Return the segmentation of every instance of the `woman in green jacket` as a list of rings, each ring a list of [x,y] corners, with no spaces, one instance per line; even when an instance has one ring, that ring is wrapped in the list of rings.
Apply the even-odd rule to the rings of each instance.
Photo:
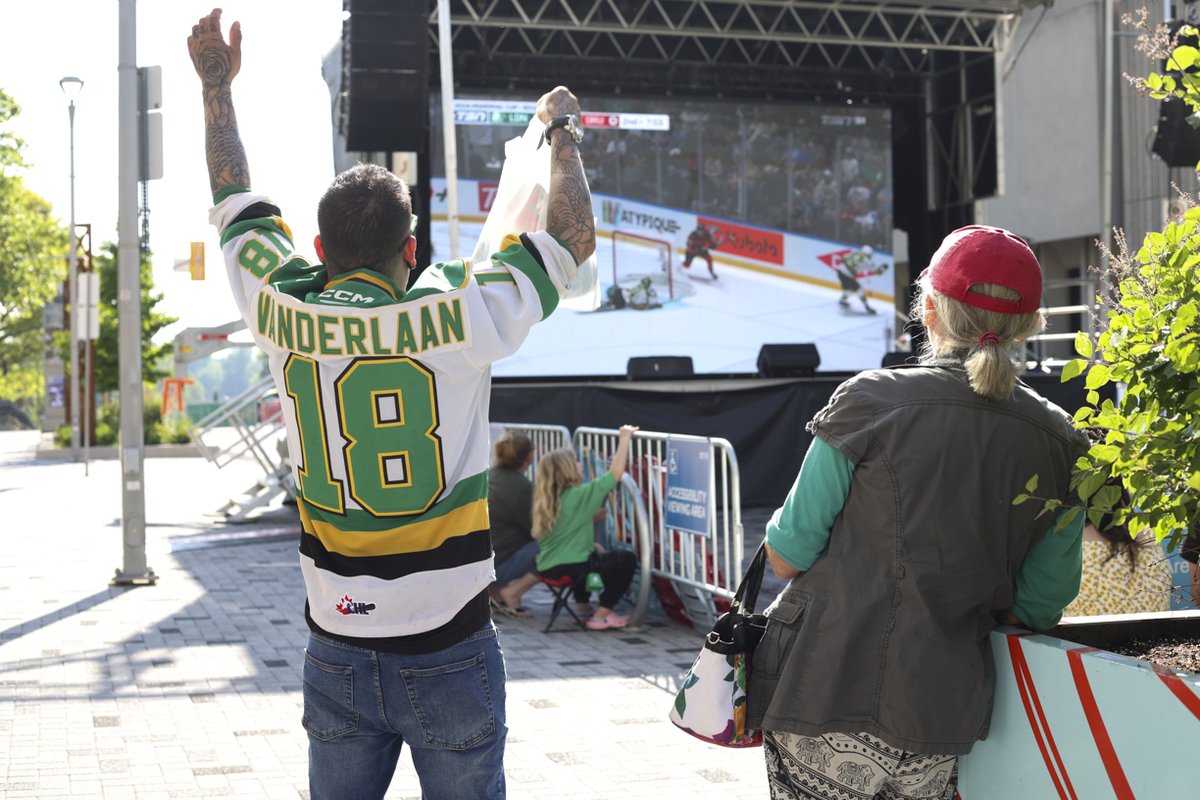
[[[591,631],[626,627],[630,618],[612,610],[628,589],[636,570],[637,560],[633,553],[627,550],[605,551],[595,540],[593,519],[625,471],[630,441],[637,428],[627,425],[620,429],[618,446],[608,472],[585,484],[573,451],[566,449],[555,451],[539,461],[534,491],[532,535],[540,542],[536,563],[538,572],[549,578],[568,576],[572,579],[577,607],[586,613],[590,597],[586,584],[587,574],[597,572],[604,584],[597,607],[586,624]]]

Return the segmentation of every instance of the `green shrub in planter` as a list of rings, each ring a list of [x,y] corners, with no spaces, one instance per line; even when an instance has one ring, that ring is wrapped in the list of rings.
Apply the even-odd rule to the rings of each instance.
[[[118,433],[116,429],[104,422],[97,422],[95,430],[96,446],[115,446],[118,438]]]
[[[57,426],[54,437],[54,446],[60,448],[66,448],[71,446],[72,431],[70,425],[65,423]]]
[[[190,430],[191,422],[187,417],[175,416],[163,424],[162,439],[163,443],[172,444],[191,444]]]
[[[1084,378],[1089,402],[1074,414],[1077,426],[1098,431],[1101,437],[1077,463],[1071,484],[1093,525],[1121,499],[1121,485],[1129,491],[1132,507],[1116,510],[1116,524],[1126,523],[1133,532],[1150,526],[1159,540],[1179,537],[1197,518],[1200,483],[1200,289],[1197,285],[1200,256],[1200,208],[1192,208],[1180,222],[1170,222],[1164,231],[1148,233],[1141,248],[1131,255],[1121,241],[1105,277],[1107,293],[1100,295],[1106,327],[1093,341],[1081,331],[1074,344],[1080,357],[1064,366],[1063,381]],[[1098,390],[1110,382],[1125,384],[1119,400],[1099,400]]]

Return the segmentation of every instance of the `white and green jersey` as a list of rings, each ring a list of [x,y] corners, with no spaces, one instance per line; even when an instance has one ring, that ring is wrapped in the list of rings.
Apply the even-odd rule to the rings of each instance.
[[[218,196],[209,220],[218,228],[233,294],[256,343],[267,353],[282,405],[303,531],[299,552],[308,595],[308,617],[316,628],[339,637],[376,640],[424,634],[449,625],[494,579],[486,498],[489,443],[490,364],[516,351],[533,325],[551,313],[577,270],[572,255],[545,231],[508,237],[489,263],[475,265],[462,260],[426,268],[412,289],[405,292],[381,274],[363,268],[328,280],[326,270],[295,254],[290,230],[266,197],[231,187]]]

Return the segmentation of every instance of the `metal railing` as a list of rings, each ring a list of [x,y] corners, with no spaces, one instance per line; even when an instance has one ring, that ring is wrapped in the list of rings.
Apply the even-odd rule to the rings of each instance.
[[[1057,348],[1057,352],[1052,352],[1054,342],[1073,342],[1079,331],[1054,331],[1054,317],[1081,315],[1083,322],[1081,330],[1093,339],[1096,332],[1096,318],[1098,307],[1095,303],[1097,289],[1095,280],[1089,276],[1076,278],[1058,279],[1044,282],[1043,291],[1048,292],[1055,290],[1079,288],[1084,304],[1044,306],[1041,310],[1048,319],[1047,332],[1029,337],[1026,348],[1027,359],[1032,367],[1059,368],[1075,357],[1073,347]]]
[[[260,414],[262,402],[277,391],[272,377],[267,377],[195,423],[188,432],[204,457],[220,469],[241,458],[249,456],[262,468],[264,475],[253,484],[238,498],[231,498],[218,512],[232,520],[244,519],[250,511],[268,504],[283,494],[295,494],[286,447],[280,438],[284,425],[281,405]]]
[[[192,425],[190,435],[204,456],[220,469],[242,456],[251,455],[267,472],[278,465],[279,459],[271,455],[266,445],[281,429],[283,424],[281,409],[276,409],[268,418],[261,418],[257,412],[261,402],[276,391],[273,378],[267,377],[224,404]],[[228,435],[213,435],[217,428],[233,430],[232,440]],[[247,409],[254,409],[254,413],[247,415]]]
[[[712,624],[720,613],[716,599],[732,600],[742,573],[744,547],[740,508],[740,481],[736,457],[732,446],[726,439],[640,431],[633,436],[626,474],[638,491],[641,509],[633,506],[627,492],[621,495],[610,518],[618,527],[644,514],[647,533],[645,548],[637,551],[642,563],[641,575],[659,576],[670,582],[688,617],[698,629]],[[667,522],[668,449],[671,442],[703,443],[708,449],[710,490],[707,495],[709,529],[706,535],[672,528]],[[617,430],[581,427],[574,434],[575,447],[588,479],[606,468],[618,444]],[[642,579],[638,588],[641,596],[648,596],[650,582]]]
[[[522,423],[493,423],[495,427],[500,427],[509,432],[520,432],[529,436],[533,444],[533,461],[524,474],[531,482],[535,477],[537,465],[541,458],[555,450],[562,449],[567,449],[571,447],[571,433],[565,426]]]

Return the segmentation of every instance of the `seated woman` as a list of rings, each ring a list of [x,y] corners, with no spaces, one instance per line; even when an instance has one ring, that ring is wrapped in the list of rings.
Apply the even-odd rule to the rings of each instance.
[[[1172,581],[1165,557],[1152,538],[1144,533],[1135,539],[1130,537],[1124,528],[1103,530],[1087,524],[1083,536],[1083,571],[1079,596],[1063,611],[1065,617],[1169,611]]]
[[[590,610],[590,593],[586,586],[587,573],[598,572],[604,584],[597,607],[586,624],[591,631],[626,627],[630,618],[612,610],[629,588],[638,563],[633,553],[623,550],[607,552],[595,542],[593,519],[624,473],[630,442],[636,427],[624,425],[620,430],[618,446],[609,471],[592,481],[584,483],[573,450],[557,450],[542,459],[538,465],[534,495],[532,533],[540,544],[536,561],[537,571],[547,578],[571,577],[578,610],[585,614]]]
[[[1109,515],[1100,520],[1099,528],[1087,523],[1084,531],[1082,548],[1083,568],[1079,596],[1064,610],[1064,616],[1084,616],[1169,611],[1172,581],[1166,558],[1147,529],[1136,538],[1131,537],[1127,527],[1111,525],[1113,518]],[[1127,493],[1122,502],[1130,502]]]
[[[533,462],[534,450],[531,439],[522,432],[506,432],[493,445],[494,463],[488,473],[488,503],[492,544],[495,560],[496,580],[488,589],[494,610],[511,616],[524,617],[530,614],[521,604],[522,595],[539,581],[534,568],[539,545],[531,536],[532,482],[523,474]]]

